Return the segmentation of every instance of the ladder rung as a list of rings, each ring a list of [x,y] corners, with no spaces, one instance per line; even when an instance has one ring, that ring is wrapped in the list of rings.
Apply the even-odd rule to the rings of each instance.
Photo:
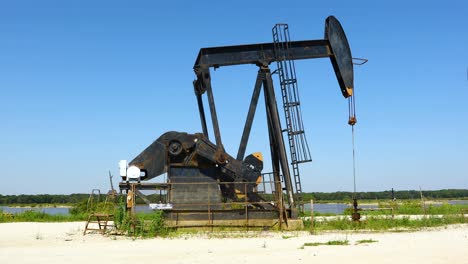
[[[311,162],[312,160],[313,159],[309,159],[305,160],[300,160],[294,161],[291,163],[297,164]]]
[[[291,130],[290,135],[295,135],[302,134],[305,132],[302,130],[300,131],[292,131]]]
[[[285,79],[287,80],[283,80],[281,83],[281,85],[289,84],[293,84],[297,82],[297,80],[295,79]]]
[[[290,107],[298,106],[301,104],[298,102],[288,102],[290,103],[286,103],[285,106]]]

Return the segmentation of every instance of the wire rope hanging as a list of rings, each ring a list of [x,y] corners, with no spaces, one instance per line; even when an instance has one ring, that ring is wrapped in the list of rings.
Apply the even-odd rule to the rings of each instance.
[[[354,127],[357,122],[355,107],[355,94],[353,90],[353,95],[348,98],[348,104],[349,116],[348,123],[351,127],[352,135],[352,159],[353,167],[352,171],[353,177],[353,207],[352,220],[356,221],[360,221],[360,216],[356,192],[356,164],[355,141],[355,132]]]

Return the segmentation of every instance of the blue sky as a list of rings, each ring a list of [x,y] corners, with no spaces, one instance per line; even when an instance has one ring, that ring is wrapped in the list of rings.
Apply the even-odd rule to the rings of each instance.
[[[358,123],[356,127],[357,169],[357,188],[364,191],[419,189],[468,188],[468,75],[468,4],[463,1],[445,1],[436,3],[404,1],[321,1],[284,2],[224,1],[86,1],[0,1],[0,121],[0,161],[1,175],[0,194],[41,193],[63,194],[89,191],[94,188],[109,189],[107,171],[118,174],[117,164],[120,159],[130,160],[164,132],[171,130],[193,133],[201,131],[192,84],[194,77],[192,67],[199,49],[204,47],[271,42],[271,28],[276,23],[288,23],[293,40],[318,39],[323,38],[324,20],[329,15],[334,15],[341,21],[350,43],[353,56],[369,58],[368,64],[355,69],[355,88]],[[296,62],[305,128],[314,161],[301,167],[303,191],[352,191],[351,129],[347,124],[347,101],[342,97],[329,59],[301,61]],[[225,149],[232,155],[236,154],[257,70],[254,65],[220,68],[211,75]],[[268,145],[264,112],[259,107],[247,153],[261,151],[267,157]]]

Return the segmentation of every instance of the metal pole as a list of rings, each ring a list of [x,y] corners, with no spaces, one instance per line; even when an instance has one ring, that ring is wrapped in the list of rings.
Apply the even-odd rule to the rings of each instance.
[[[207,184],[208,188],[208,224],[212,226],[211,212],[211,208],[210,193],[210,186],[211,185]]]
[[[311,208],[310,210],[311,212],[310,220],[311,224],[311,234],[314,234],[314,205],[313,200],[310,200]]]
[[[135,184],[131,184],[132,195],[132,199],[131,210],[132,218],[135,214],[135,209],[136,199],[135,188]]]
[[[247,189],[247,185],[248,184],[244,183],[244,195],[245,205],[244,203],[245,211],[245,220],[246,220],[245,224],[247,231],[248,229],[248,204]]]

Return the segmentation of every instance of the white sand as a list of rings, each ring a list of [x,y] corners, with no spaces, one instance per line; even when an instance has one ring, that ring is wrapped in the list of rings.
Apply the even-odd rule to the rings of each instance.
[[[310,235],[306,232],[298,233],[287,233],[267,232],[259,233],[253,238],[211,238],[201,235],[183,237],[175,239],[140,239],[134,240],[124,237],[103,236],[96,234],[81,235],[84,227],[83,221],[73,223],[8,223],[0,224],[0,264],[27,263],[67,264],[78,263],[133,263],[137,264],[148,263],[257,263],[280,263],[284,264],[301,263],[453,263],[468,263],[468,225],[454,225],[448,227],[415,232],[395,233],[357,233],[347,232]],[[306,242],[326,242],[332,240],[347,240],[351,241],[349,246],[324,246],[299,248]],[[371,239],[379,241],[375,243],[357,245],[356,240]],[[294,236],[289,239],[282,236]],[[242,232],[237,236],[245,236]]]

